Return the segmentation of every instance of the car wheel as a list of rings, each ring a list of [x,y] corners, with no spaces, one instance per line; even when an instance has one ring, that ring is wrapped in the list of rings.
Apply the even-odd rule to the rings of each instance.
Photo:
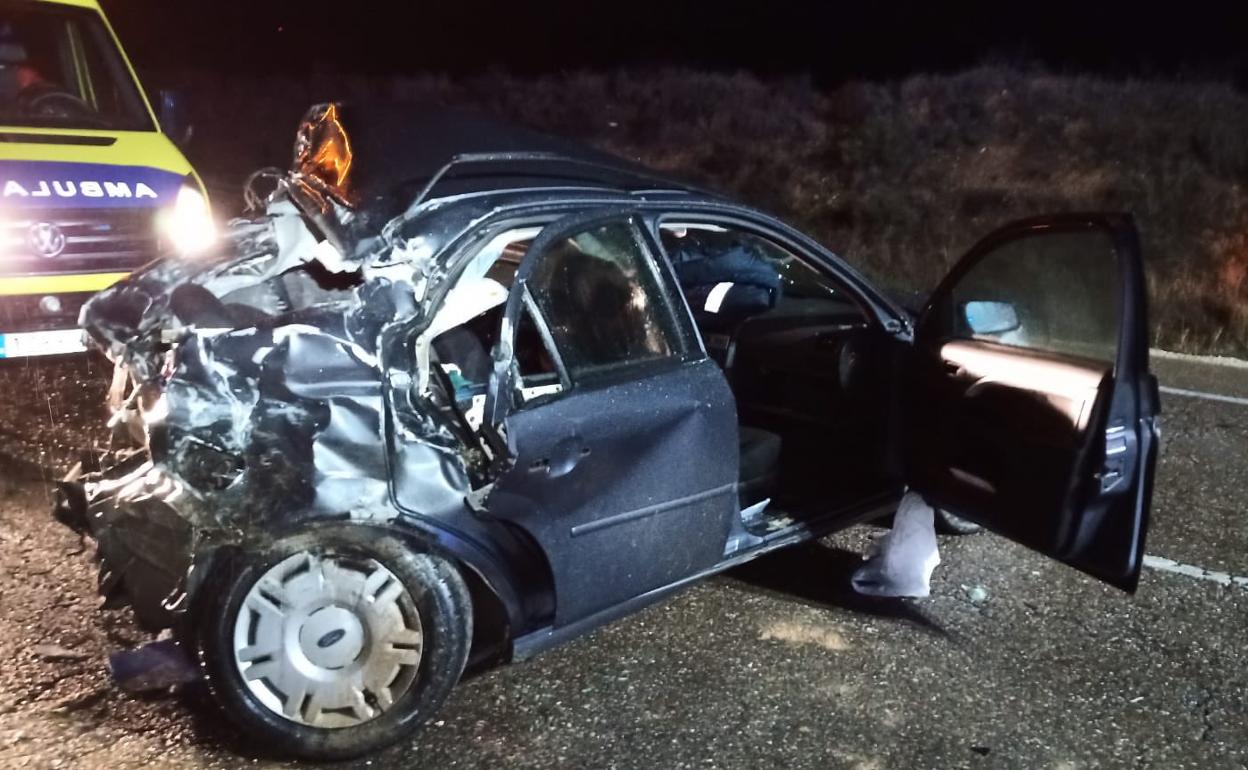
[[[370,529],[346,527],[306,534],[279,542],[262,556],[240,556],[228,570],[217,596],[197,618],[197,647],[213,695],[227,715],[258,742],[280,753],[323,760],[358,756],[394,742],[428,719],[440,707],[463,672],[472,638],[470,596],[462,578],[451,562]]]
[[[953,514],[943,509],[935,508],[935,520],[936,530],[942,534],[955,535],[968,535],[977,533],[982,530],[981,525]]]

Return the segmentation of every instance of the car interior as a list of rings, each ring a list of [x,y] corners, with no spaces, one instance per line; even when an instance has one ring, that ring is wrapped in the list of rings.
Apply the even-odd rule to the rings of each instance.
[[[709,354],[722,366],[736,400],[739,421],[741,507],[754,515],[744,523],[751,530],[781,528],[796,520],[825,515],[854,504],[888,487],[885,452],[889,397],[889,352],[876,327],[838,280],[763,235],[715,224],[671,220],[660,226],[660,237]],[[770,500],[760,511],[756,504]]]
[[[661,241],[709,355],[722,367],[736,400],[739,425],[740,499],[747,529],[762,534],[846,508],[888,488],[885,451],[888,425],[890,353],[879,330],[835,278],[761,235],[713,224],[681,221],[661,225]],[[464,322],[440,333],[431,343],[445,387],[468,429],[480,433],[493,348],[497,342],[503,306],[501,300]],[[559,392],[561,381],[531,312],[526,308],[518,326],[515,354],[520,372],[522,397],[527,401]],[[510,289],[518,265],[537,232],[535,228],[505,232],[482,247],[456,286],[485,281]],[[581,293],[593,299],[583,312],[603,325],[578,332],[613,338],[610,305],[628,302],[601,291]],[[595,282],[611,283],[603,272]]]

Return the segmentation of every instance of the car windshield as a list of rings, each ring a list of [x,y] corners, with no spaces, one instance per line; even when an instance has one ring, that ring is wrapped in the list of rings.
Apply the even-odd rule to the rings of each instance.
[[[87,9],[22,2],[0,2],[0,125],[49,128],[132,130],[152,130],[152,123],[132,77],[99,14]]]

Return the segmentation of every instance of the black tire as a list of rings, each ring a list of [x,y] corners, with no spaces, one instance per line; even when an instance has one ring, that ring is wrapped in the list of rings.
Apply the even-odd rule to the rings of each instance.
[[[935,525],[938,533],[950,535],[972,535],[982,531],[981,525],[966,519],[957,516],[941,508],[935,508]]]
[[[198,655],[214,699],[227,717],[268,752],[317,760],[340,760],[367,754],[407,736],[436,712],[460,678],[467,660],[472,638],[472,611],[469,590],[455,566],[443,557],[414,549],[412,545],[375,529],[350,525],[319,529],[277,542],[261,556],[237,555],[204,589],[213,593],[196,614],[194,634]],[[413,682],[386,709],[367,721],[348,727],[326,728],[293,722],[262,703],[247,685],[235,660],[234,625],[248,593],[264,573],[287,558],[302,552],[375,561],[388,569],[407,591],[419,617],[424,642]]]

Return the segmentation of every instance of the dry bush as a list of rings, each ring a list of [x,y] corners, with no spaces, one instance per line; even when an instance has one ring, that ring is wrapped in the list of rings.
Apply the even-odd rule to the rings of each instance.
[[[196,163],[220,189],[230,189],[255,166],[287,163],[294,124],[308,104],[327,99],[376,99],[463,107],[577,138],[728,193],[779,214],[810,232],[876,279],[905,290],[929,288],[976,238],[1007,220],[1049,211],[1103,209],[1132,211],[1140,225],[1149,273],[1155,342],[1161,346],[1240,355],[1248,353],[1248,202],[1241,188],[1248,176],[1248,99],[1229,87],[1215,84],[1105,80],[985,67],[952,76],[915,76],[899,82],[853,82],[824,90],[801,78],[763,80],[749,74],[713,74],[677,70],[576,72],[525,79],[497,73],[455,78],[439,75],[375,78],[345,76],[271,77],[244,82],[201,73],[153,78],[187,88],[197,109]]]

